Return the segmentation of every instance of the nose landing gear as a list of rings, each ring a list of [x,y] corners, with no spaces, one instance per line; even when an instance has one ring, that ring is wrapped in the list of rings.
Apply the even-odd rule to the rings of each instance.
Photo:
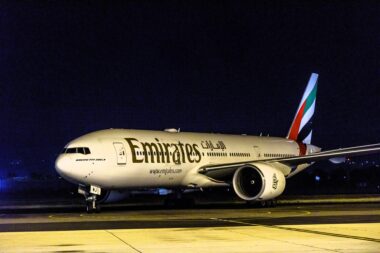
[[[101,190],[101,188],[100,187],[92,186],[88,189],[88,187],[80,186],[78,188],[78,193],[84,196],[85,198],[86,205],[86,209],[87,213],[95,213],[93,212],[99,213],[100,211],[100,206],[98,202],[97,201],[97,196],[100,196]]]
[[[91,195],[86,198],[86,209],[87,213],[92,213],[94,212],[99,213],[100,211],[100,206],[98,202],[97,204],[97,196],[95,195]]]

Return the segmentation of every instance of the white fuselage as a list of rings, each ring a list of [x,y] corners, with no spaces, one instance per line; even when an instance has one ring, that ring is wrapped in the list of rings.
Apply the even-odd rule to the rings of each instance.
[[[204,175],[198,173],[201,167],[216,164],[224,164],[240,162],[266,160],[274,158],[297,156],[316,151],[315,146],[309,145],[303,147],[295,141],[283,138],[236,135],[177,132],[117,129],[110,129],[91,133],[78,138],[67,144],[63,153],[58,156],[56,163],[56,170],[61,176],[70,181],[82,185],[94,185],[106,189],[145,188],[160,187],[201,187],[226,186],[226,183],[213,180]],[[279,170],[286,176],[293,172],[292,168],[283,165]],[[300,168],[305,169],[307,165]]]

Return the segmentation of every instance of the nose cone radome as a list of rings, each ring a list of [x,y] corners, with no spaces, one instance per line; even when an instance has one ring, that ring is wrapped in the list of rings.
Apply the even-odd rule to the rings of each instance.
[[[65,175],[65,169],[67,166],[67,162],[65,160],[67,159],[61,155],[56,159],[55,164],[55,168],[58,174],[62,176],[63,176],[64,173]]]
[[[65,155],[61,155],[56,159],[55,164],[55,168],[58,174],[67,180],[72,181],[76,180],[75,179],[75,176],[72,172],[73,170],[71,162],[71,159]]]

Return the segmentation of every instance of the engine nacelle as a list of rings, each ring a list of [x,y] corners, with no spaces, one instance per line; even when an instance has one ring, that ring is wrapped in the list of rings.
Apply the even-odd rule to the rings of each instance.
[[[284,174],[275,168],[269,165],[261,163],[255,163],[253,164],[245,165],[237,169],[234,174],[232,183],[235,193],[242,199],[247,201],[262,200],[267,200],[275,198],[282,194],[285,188],[286,182]]]
[[[127,191],[109,190],[102,190],[102,193],[98,200],[100,204],[101,203],[111,203],[120,201],[126,199],[130,196],[130,193]]]

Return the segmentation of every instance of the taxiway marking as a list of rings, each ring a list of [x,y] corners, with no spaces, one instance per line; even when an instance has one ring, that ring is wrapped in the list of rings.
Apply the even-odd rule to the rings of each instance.
[[[258,226],[270,228],[275,229],[286,230],[296,232],[306,233],[322,235],[350,239],[360,240],[373,242],[380,243],[380,239],[365,237],[349,235],[340,234],[327,232],[317,231],[305,229],[295,228],[273,225],[268,225],[252,223],[225,219],[213,218],[210,219],[214,220],[221,221],[238,224],[252,226]]]

